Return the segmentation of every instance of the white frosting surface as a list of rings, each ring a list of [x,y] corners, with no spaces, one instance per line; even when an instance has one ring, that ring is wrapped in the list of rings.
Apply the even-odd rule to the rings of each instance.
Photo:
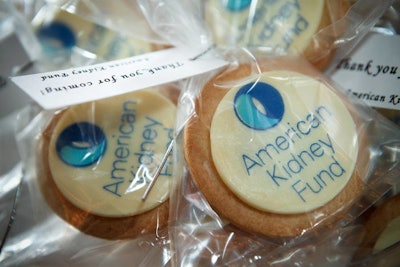
[[[208,0],[206,6],[205,13],[206,19],[210,25],[218,44],[229,45],[235,45],[251,47],[262,47],[276,51],[302,52],[309,44],[312,37],[316,32],[320,23],[324,8],[324,1],[295,0],[275,1],[277,0],[259,1],[232,1]],[[232,4],[236,2],[236,6]]]
[[[168,198],[172,169],[172,163],[169,159],[161,172],[160,177],[145,201],[140,200],[151,179],[151,175],[159,164],[173,136],[176,108],[172,102],[160,94],[149,90],[143,90],[98,101],[74,106],[68,109],[62,116],[54,129],[50,143],[49,154],[49,164],[52,176],[58,188],[67,199],[77,206],[94,214],[111,217],[118,217],[139,214],[151,209],[162,203]]]
[[[345,187],[353,173],[358,152],[358,142],[355,124],[345,105],[329,87],[317,80],[294,72],[284,71],[263,72],[257,84],[253,82],[230,89],[219,104],[213,118],[210,131],[212,157],[219,174],[228,187],[241,199],[251,206],[264,211],[287,214],[307,212],[322,206],[332,199]],[[249,91],[242,91],[246,86]]]

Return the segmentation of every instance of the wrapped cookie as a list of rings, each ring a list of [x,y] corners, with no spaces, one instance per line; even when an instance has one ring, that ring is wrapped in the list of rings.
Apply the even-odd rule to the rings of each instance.
[[[354,108],[344,97],[336,93],[317,76],[294,61],[278,62],[275,67],[272,58],[265,62],[260,61],[260,74],[251,73],[250,65],[240,65],[234,70],[226,74],[218,75],[205,85],[198,99],[196,114],[188,123],[185,130],[185,156],[193,178],[216,211],[233,223],[251,231],[270,236],[296,236],[320,224],[334,214],[340,216],[341,211],[346,209],[362,194],[363,181],[369,166],[368,142],[365,131]],[[224,84],[232,85],[232,88],[224,88]]]
[[[29,22],[32,28],[32,32],[39,46],[40,50],[35,63],[41,67],[43,72],[57,68],[67,68],[73,66],[79,66],[134,56],[164,49],[169,46],[156,34],[152,31],[151,27],[143,15],[138,2],[134,1],[126,1],[116,4],[112,4],[106,1],[99,1],[95,3],[89,3],[85,1],[78,1],[61,3],[54,3],[43,1],[43,3],[37,3],[34,7],[29,5],[19,8],[26,11],[25,18],[32,17]],[[132,23],[136,27],[131,27]]]
[[[221,47],[244,47],[265,52],[280,54],[301,55],[319,69],[324,69],[331,61],[337,48],[357,42],[371,25],[384,11],[389,3],[379,7],[372,1],[351,1],[347,0],[341,1],[278,1],[274,0],[252,1],[230,0],[232,1],[208,0],[203,3],[203,16],[212,33],[215,43]]]
[[[249,1],[217,1],[206,1],[204,13],[205,19],[212,30],[216,43],[223,46],[246,47],[272,51],[279,53],[302,53],[309,59],[315,61],[319,57],[322,62],[316,64],[325,65],[329,58],[335,39],[339,38],[343,33],[344,28],[341,29],[339,25],[334,25],[343,17],[350,7],[349,1],[319,1],[315,2],[305,1],[259,1],[255,2]],[[318,32],[329,31],[327,27],[338,28],[323,37],[325,38],[318,37]],[[332,35],[335,31],[337,35]]]
[[[165,154],[174,134],[177,98],[180,91],[173,84],[130,92],[124,94],[71,106],[54,111],[37,109],[31,109],[21,116],[21,128],[18,138],[24,165],[25,174],[16,206],[16,217],[4,249],[3,265],[10,266],[29,264],[56,264],[61,260],[75,266],[91,266],[105,264],[119,264],[124,267],[134,263],[146,262],[151,265],[162,266],[168,262],[170,253],[167,228],[169,216],[169,196],[173,165],[172,158]],[[143,197],[159,168],[157,182],[144,200]],[[39,256],[35,251],[39,248],[43,251]],[[25,247],[20,245],[28,240],[29,244]],[[15,254],[19,257],[6,256]]]
[[[397,129],[363,104],[349,98],[332,82],[305,61],[298,58],[284,57],[268,57],[246,51],[242,56],[236,51],[229,67],[210,76],[194,79],[188,85],[187,101],[190,112],[186,110],[188,119],[182,134],[181,148],[177,151],[182,153],[184,171],[179,174],[183,179],[178,183],[173,201],[176,211],[171,228],[179,248],[185,242],[202,243],[207,249],[195,252],[200,256],[195,258],[190,249],[179,252],[178,256],[203,261],[220,255],[216,261],[220,264],[232,261],[243,264],[256,263],[264,264],[282,260],[297,251],[300,255],[306,255],[308,249],[320,250],[328,254],[320,254],[306,260],[316,262],[333,251],[341,255],[338,259],[348,262],[360,239],[353,228],[342,227],[357,218],[363,209],[370,204],[362,201],[364,194],[378,184],[370,185],[371,173],[389,166],[379,166],[371,149],[385,140],[396,137]],[[377,125],[381,120],[389,125],[390,134],[382,132],[377,139],[371,129],[376,126],[370,121],[375,115]],[[344,233],[350,233],[346,245],[352,248],[343,251],[338,247]],[[234,257],[239,254],[244,255],[240,260]],[[391,186],[382,182],[384,189]],[[337,243],[333,244],[329,238],[335,239]],[[375,190],[378,195],[385,191]],[[225,248],[222,256],[220,249]],[[292,263],[289,257],[287,263]],[[337,250],[330,250],[334,246]]]
[[[400,212],[400,196],[398,192],[399,178],[399,173],[400,169],[398,165],[388,175],[393,176],[391,180],[393,187],[389,190],[363,213],[357,221],[357,223],[363,227],[359,231],[363,233],[362,239],[352,260],[354,265],[359,266],[397,266],[400,259],[399,255],[400,247],[400,234],[399,230]],[[396,155],[398,151],[392,151],[392,155]]]
[[[160,93],[149,90],[144,90],[89,103],[85,103],[71,107],[55,116],[42,134],[41,143],[38,149],[39,160],[38,165],[39,174],[38,178],[42,192],[48,203],[62,218],[85,233],[108,239],[119,239],[132,238],[142,233],[154,232],[158,227],[166,227],[168,219],[168,207],[169,185],[172,173],[172,161],[167,162],[160,174],[160,181],[152,191],[146,201],[142,201],[142,197],[152,178],[152,174],[159,164],[172,139],[175,119],[175,103]]]
[[[400,237],[399,231],[400,209],[400,197],[398,194],[387,199],[373,211],[373,213],[369,216],[365,226],[366,230],[365,237],[363,243],[360,245],[361,249],[370,248],[373,255],[374,254],[391,248],[399,247]]]

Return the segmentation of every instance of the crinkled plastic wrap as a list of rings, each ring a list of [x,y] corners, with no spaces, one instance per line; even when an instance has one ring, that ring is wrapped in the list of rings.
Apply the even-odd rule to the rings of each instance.
[[[191,79],[187,84],[187,91],[182,98],[180,111],[188,116],[176,149],[176,165],[182,165],[171,201],[172,209],[172,219],[170,230],[175,266],[291,266],[298,264],[305,266],[349,266],[363,238],[365,226],[358,221],[367,209],[392,190],[398,179],[399,159],[388,155],[386,151],[398,149],[400,133],[396,126],[362,103],[346,97],[337,86],[304,60],[297,58],[263,56],[246,50],[233,50],[225,54],[232,64],[217,73]]]
[[[177,135],[173,159],[173,188],[169,199],[171,224],[168,229],[159,225],[152,231],[124,239],[95,236],[96,231],[85,233],[78,223],[95,210],[85,208],[78,217],[71,216],[70,209],[75,197],[71,196],[56,209],[50,199],[58,200],[62,193],[45,194],[58,186],[47,187],[41,181],[50,171],[43,148],[43,141],[51,143],[53,127],[59,124],[52,118],[59,118],[68,111],[43,111],[34,107],[20,114],[18,141],[25,168],[22,183],[19,187],[10,231],[2,249],[0,262],[5,266],[36,265],[44,266],[65,265],[82,266],[117,265],[154,266],[287,266],[300,265],[343,266],[359,260],[353,256],[370,250],[358,251],[365,234],[364,213],[391,193],[398,178],[398,159],[395,155],[399,138],[398,128],[358,102],[347,99],[339,93],[338,88],[301,59],[295,63],[290,60],[282,61],[265,56],[265,52],[271,53],[282,52],[263,45],[258,51],[245,49],[224,50],[223,54],[231,63],[227,69],[192,78],[180,84],[184,89],[177,108]],[[209,101],[218,104],[219,100],[211,93],[207,99],[200,98],[205,84],[210,81],[220,96],[236,85],[248,83],[270,83],[271,76],[261,74],[272,68],[291,72],[282,75],[288,84],[317,82],[328,88],[329,95],[303,95],[294,102],[312,104],[314,99],[328,101],[337,95],[351,119],[342,123],[354,121],[353,136],[347,145],[338,150],[332,136],[347,134],[340,131],[327,131],[291,158],[278,162],[267,160],[272,167],[264,172],[282,186],[284,181],[290,182],[288,190],[296,193],[300,204],[303,187],[289,176],[304,169],[313,159],[326,158],[329,151],[351,151],[349,155],[343,152],[340,159],[331,157],[329,162],[317,167],[332,174],[313,180],[313,191],[323,190],[341,177],[349,166],[343,167],[344,158],[349,157],[358,173],[356,191],[331,213],[314,206],[307,211],[309,224],[288,233],[289,225],[275,225],[275,232],[260,233],[243,224],[232,223],[234,219],[221,215],[215,204],[235,215],[237,206],[227,202],[223,188],[215,193],[217,201],[209,201],[187,162],[186,132],[193,119],[199,119],[199,109],[205,113],[198,122],[199,130],[195,134],[210,130],[213,111]],[[151,28],[159,35],[143,39],[180,46],[188,46],[196,49],[210,47],[216,39],[206,25],[203,1],[137,1]],[[323,57],[339,47],[348,53],[380,16],[392,1],[376,5],[376,1],[360,0],[351,2],[349,11],[340,19],[311,38],[322,42],[313,43],[313,47],[327,47],[317,54]],[[267,149],[276,149],[275,154],[290,154],[288,145],[307,140],[307,129],[312,129],[314,133],[320,131],[331,110],[314,108],[305,105],[300,113],[293,112],[294,120],[284,124],[285,133],[264,144]],[[101,145],[102,136],[97,128],[86,124],[94,121],[100,107],[92,102],[88,112],[74,112],[70,117],[90,116],[83,127],[97,137],[94,143],[71,142],[73,150],[84,150],[93,145],[100,151],[110,151],[110,147]],[[255,94],[241,99],[238,114],[246,113],[245,105],[253,105],[251,113],[258,118],[254,122],[249,115],[241,119],[249,124],[272,124],[267,111],[267,105]],[[75,10],[75,1],[65,1],[62,10],[86,16],[102,26],[118,29],[123,21],[102,21],[102,14],[110,10],[100,8],[105,3],[81,1],[93,8],[87,13]],[[95,58],[101,60],[103,54],[96,55],[77,49],[77,61],[71,61],[61,52],[62,64],[88,64]],[[128,136],[121,132],[111,137],[120,148],[114,150],[114,156],[125,157],[124,144]],[[199,177],[206,181],[212,170],[213,161],[200,160]],[[261,164],[254,156],[244,157],[248,172],[252,173]],[[257,135],[262,130],[251,130],[247,137],[255,137],[240,148],[244,148],[265,139]],[[193,144],[199,147],[193,158],[205,150],[211,151],[206,137]],[[232,145],[219,135],[222,153]],[[128,113],[112,122],[117,124],[124,120],[133,120],[134,116]],[[129,169],[118,162],[112,169],[131,173]],[[242,222],[258,221],[237,212]],[[115,193],[120,181],[116,176],[112,189]],[[141,32],[145,28],[128,26],[129,30]],[[221,121],[228,129],[232,123],[222,117]],[[287,204],[291,200],[284,195],[278,199]],[[242,201],[246,196],[237,197],[231,193],[230,198]],[[391,250],[385,250],[382,255],[397,255]],[[342,122],[330,121],[340,130]],[[58,67],[58,62],[48,61],[54,63],[45,69]],[[79,174],[80,180],[88,180],[89,176]],[[76,198],[87,197],[85,192],[81,191]],[[228,155],[220,161],[230,164]],[[281,74],[272,76],[273,80],[280,80]],[[94,172],[100,166],[94,165],[89,168]],[[279,164],[281,173],[273,170]],[[61,142],[61,147],[67,147],[68,142]],[[122,234],[127,232],[114,225]],[[47,16],[37,16],[40,22]],[[135,0],[125,4],[137,5]],[[359,147],[357,153],[350,148]],[[228,133],[226,140],[235,134]],[[298,155],[305,151],[302,160]],[[100,199],[95,204],[105,203]],[[286,214],[295,212],[287,209]],[[337,3],[328,1],[334,7]],[[236,77],[237,70],[241,78]]]
[[[359,221],[363,226],[364,236],[353,258],[356,266],[397,266],[400,258],[399,253],[400,249],[399,226],[398,224],[400,216],[400,206],[399,202],[400,196],[398,192],[398,174],[399,176],[398,169],[392,173],[397,176],[397,182],[394,186],[392,191],[383,196],[379,201],[360,217]]]
[[[365,234],[361,243],[354,257],[355,266],[397,266],[400,261],[400,247],[398,230],[400,229],[398,225],[400,210],[400,206],[399,201],[400,197],[399,190],[399,175],[398,170],[392,172],[395,179],[392,190],[386,194],[366,212],[358,219],[364,228]],[[385,35],[395,35],[399,33],[400,2],[396,0],[380,19],[378,23],[370,30]],[[399,143],[395,142],[382,145],[383,159],[393,162],[399,158]],[[376,110],[394,122],[398,124],[398,111],[394,110],[378,109]]]
[[[306,1],[278,1],[274,0],[268,1],[228,1],[210,0],[203,3],[203,16],[212,33],[215,43],[221,47],[245,47],[275,54],[282,54],[301,55],[318,68],[323,70],[334,56],[337,49],[347,45],[346,51],[361,38],[383,13],[390,4],[388,0],[381,6],[377,6],[375,1],[318,1],[314,2]]]
[[[150,1],[142,0],[137,0],[137,2],[140,6],[142,11],[153,31],[169,44],[176,47],[188,47],[196,51],[201,51],[212,44],[212,35],[206,24],[204,23],[201,10],[202,2],[200,1],[174,1],[154,0]]]
[[[117,4],[106,1],[98,1],[94,2],[85,0],[71,1],[48,1],[36,6],[30,13],[33,30],[37,39],[41,46],[41,60],[37,62],[44,70],[92,64],[98,62],[123,58],[151,52],[165,48],[168,44],[154,33],[142,13],[136,1],[121,1]]]
[[[320,70],[329,68],[330,63],[338,58],[342,58],[353,49],[390,6],[393,1],[385,1],[378,6],[374,0],[348,0],[340,1],[330,0],[313,2],[307,1],[278,1],[274,0],[256,1],[243,1],[239,0],[223,1],[216,0],[198,1],[174,1],[155,0],[151,1],[138,1],[153,30],[171,45],[198,48],[203,48],[212,45],[225,49],[227,48],[244,47],[270,54],[283,54],[298,55],[305,58]]]
[[[157,182],[144,199],[143,196],[153,178],[154,173],[160,165],[173,137],[175,122],[177,97],[179,92],[175,86],[168,85],[157,88],[145,89],[92,102],[85,103],[54,111],[44,111],[39,108],[26,110],[20,117],[20,126],[17,137],[24,168],[24,175],[16,202],[15,219],[2,250],[1,266],[8,266],[53,266],[62,262],[69,266],[94,266],[116,264],[120,266],[168,266],[171,257],[167,227],[169,214],[169,196],[173,165],[171,157],[166,157],[158,176]]]

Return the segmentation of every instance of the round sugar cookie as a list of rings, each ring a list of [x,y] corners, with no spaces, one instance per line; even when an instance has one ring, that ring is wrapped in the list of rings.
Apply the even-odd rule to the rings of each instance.
[[[317,67],[322,68],[327,64],[333,54],[334,39],[341,35],[339,26],[332,26],[345,15],[350,5],[348,0],[334,1],[310,1],[306,0],[286,1],[278,1],[274,0],[268,1],[233,1],[207,0],[204,9],[205,18],[213,32],[216,43],[220,45],[245,47],[271,51],[279,53],[302,54]],[[325,34],[317,35],[322,30],[326,30]]]
[[[331,86],[323,82],[323,78],[306,65],[290,60],[269,59],[260,63],[262,74],[253,74],[251,66],[241,65],[232,71],[228,69],[217,75],[205,85],[196,102],[196,114],[188,123],[185,129],[185,152],[188,168],[197,185],[216,212],[240,228],[267,236],[282,237],[296,236],[317,226],[327,225],[341,217],[363,190],[363,178],[368,168],[368,154],[366,137],[355,109],[345,98],[334,91]]]
[[[369,215],[365,224],[365,234],[358,253],[357,257],[361,259],[368,255],[378,253],[392,246],[399,245],[400,243],[400,193],[387,199],[380,205]]]
[[[159,165],[172,139],[176,113],[176,105],[169,99],[154,90],[141,90],[119,96],[73,106],[55,116],[43,134],[41,150],[42,156],[40,182],[43,193],[48,203],[57,214],[84,233],[107,239],[117,239],[130,238],[142,233],[153,231],[167,224],[169,208],[168,198],[172,172],[172,160],[168,159],[147,199],[142,202],[142,197],[152,178],[152,174]]]

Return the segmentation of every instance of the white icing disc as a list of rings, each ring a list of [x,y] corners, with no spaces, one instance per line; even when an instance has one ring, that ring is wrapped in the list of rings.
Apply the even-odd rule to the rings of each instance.
[[[274,0],[264,1],[252,1],[248,0],[234,1],[208,0],[206,6],[205,15],[208,22],[213,30],[218,44],[252,47],[263,47],[277,51],[303,52],[309,44],[312,37],[318,29],[324,9],[324,1],[294,0],[278,1]]]
[[[169,159],[162,170],[159,178],[145,202],[141,200],[154,172],[164,155],[169,144],[172,140],[176,109],[175,105],[168,99],[156,92],[142,90],[98,101],[74,106],[66,110],[53,130],[49,151],[49,165],[52,176],[58,188],[67,199],[80,208],[97,215],[112,217],[118,217],[139,214],[149,210],[164,202],[168,197],[173,162]]]
[[[353,174],[358,152],[358,144],[356,127],[351,115],[342,101],[329,87],[313,78],[289,71],[270,71],[262,74],[257,82],[251,82],[230,89],[219,104],[213,118],[210,131],[212,157],[219,174],[228,187],[241,199],[251,206],[264,211],[287,214],[308,212],[322,206],[335,197],[346,185]]]

